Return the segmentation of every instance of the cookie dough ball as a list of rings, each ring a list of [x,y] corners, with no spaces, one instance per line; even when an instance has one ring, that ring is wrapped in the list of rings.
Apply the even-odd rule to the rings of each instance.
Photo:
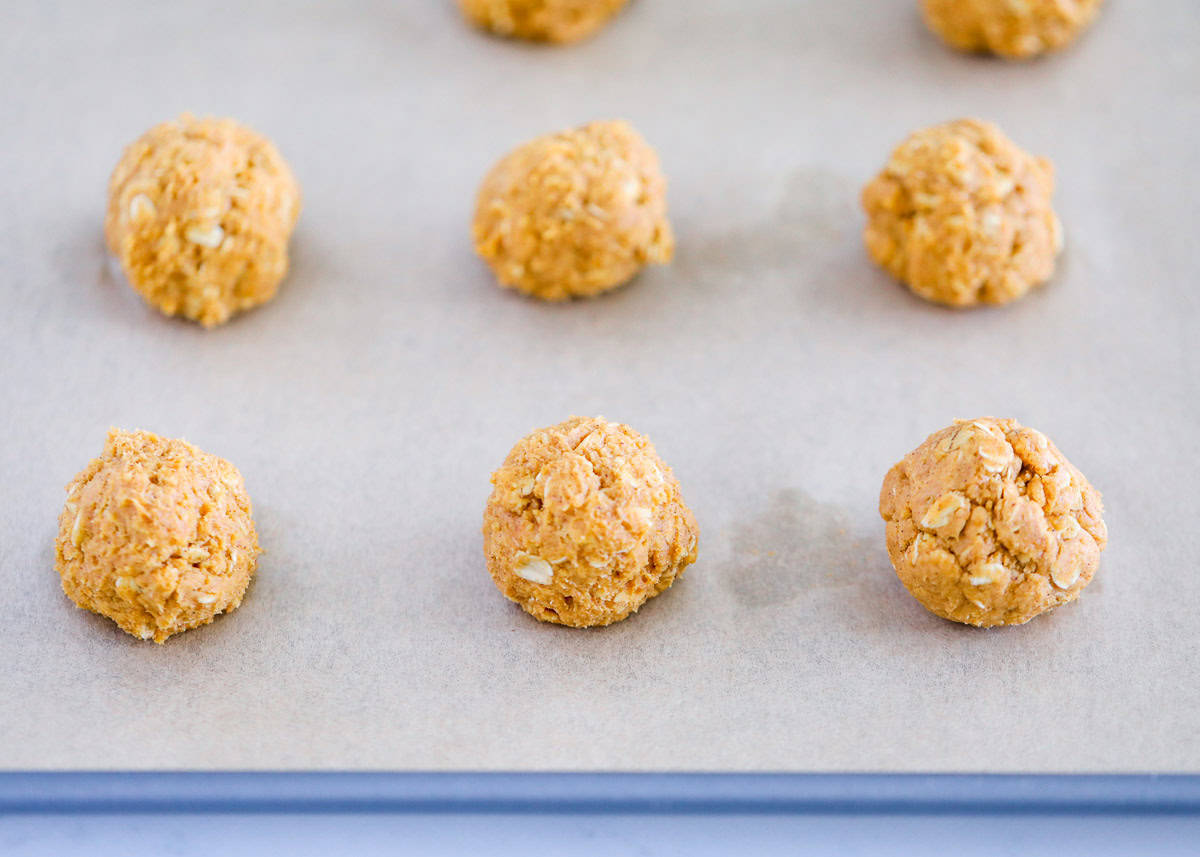
[[[868,220],[863,239],[871,257],[920,296],[934,302],[962,308],[980,304],[1003,304],[1016,299],[1051,277],[1062,243],[1060,222],[1052,207],[1054,180],[1052,163],[1022,151],[995,126],[972,118],[926,128],[911,135],[894,150],[886,167],[863,189],[862,202]]]
[[[1107,538],[1100,495],[1045,436],[1010,419],[983,418],[961,421],[932,435],[888,472],[880,494],[880,512],[886,523],[887,548],[898,577],[911,594],[930,611],[946,619],[977,626],[1017,625],[1077,597],[1094,575]]]
[[[920,0],[927,25],[946,42],[957,49],[970,52],[988,52],[1012,59],[1024,59],[1062,48],[1074,40],[1091,22],[1100,8],[1101,0]]]
[[[186,317],[208,327],[223,323],[234,314],[272,299],[288,268],[288,242],[300,210],[300,190],[286,162],[269,140],[229,119],[198,119],[186,114],[179,119],[155,126],[125,150],[111,177],[105,228],[108,247],[119,261],[129,283],[149,303],[166,314]]]
[[[517,148],[492,168],[480,187],[472,229],[476,251],[487,262],[501,284],[542,299],[555,300],[595,295],[627,282],[648,263],[667,263],[673,255],[673,234],[666,215],[665,183],[655,151],[630,125],[622,121],[598,121],[574,130],[540,137]]]
[[[65,592],[78,606],[109,617],[131,635],[161,643],[174,634],[211,622],[216,615],[237,609],[254,572],[259,549],[250,503],[240,474],[234,466],[183,441],[163,438],[148,432],[111,430],[101,456],[93,460],[67,487],[68,495],[60,520],[55,562]]]
[[[500,35],[563,44],[581,40],[595,33],[618,11],[626,4],[627,0],[459,0],[460,7],[467,18],[477,25]]]
[[[650,598],[666,590],[697,556],[698,526],[670,469],[659,457],[649,440],[629,427],[599,419],[574,417],[558,425],[534,431],[512,449],[502,467],[491,476],[494,488],[484,512],[484,548],[488,570],[501,592],[539,620],[577,627],[607,625],[627,617]]]

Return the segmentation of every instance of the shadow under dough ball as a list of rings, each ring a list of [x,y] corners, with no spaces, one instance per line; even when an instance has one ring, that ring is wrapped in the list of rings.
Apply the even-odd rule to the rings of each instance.
[[[929,28],[955,49],[970,52],[987,52],[1010,59],[1027,59],[1062,48],[1074,41],[1093,21],[1101,5],[1101,0],[921,0],[922,13]]]
[[[271,300],[288,269],[288,243],[300,211],[300,189],[289,167],[269,140],[230,119],[196,118],[186,115],[154,127],[126,148],[111,177],[105,228],[108,247],[119,261],[129,283],[148,303],[168,315],[185,317],[208,327],[224,323],[234,314]]]
[[[1100,495],[1043,434],[1009,419],[960,420],[933,435],[894,466],[885,477],[880,494],[880,513],[886,523],[887,550],[900,581],[923,606],[943,618],[975,626],[1016,625],[1076,598],[1096,572],[1107,538]]]
[[[260,551],[250,503],[240,473],[232,464],[180,440],[162,438],[146,431],[110,431],[103,451],[68,486],[56,544],[56,564],[65,593],[80,607],[106,616],[131,635],[161,643],[174,634],[211,622],[217,614],[237,609],[253,574]]]
[[[625,5],[628,0],[458,0],[460,8],[466,17],[475,24],[498,35],[561,44],[576,42],[591,36]]]
[[[864,187],[861,199],[867,218],[863,241],[871,258],[918,295],[930,301],[956,307],[1009,303],[1051,278],[1062,243],[1062,227],[1052,205],[1054,186],[1053,164],[1022,151],[993,124],[975,119],[963,119],[919,130],[908,137],[892,153],[884,169]]]
[[[576,129],[540,137],[521,146],[502,158],[485,177],[478,193],[472,228],[475,249],[490,267],[500,284],[547,301],[592,296],[628,282],[648,263],[669,263],[674,249],[673,233],[667,219],[666,186],[655,151],[627,122],[601,120]]]
[[[488,570],[500,592],[542,621],[577,627],[607,625],[627,617],[649,599],[665,591],[697,556],[698,527],[670,468],[659,457],[649,439],[628,427],[598,418],[573,417],[562,423],[534,431],[516,444],[491,480],[494,487],[483,514],[484,551]]]

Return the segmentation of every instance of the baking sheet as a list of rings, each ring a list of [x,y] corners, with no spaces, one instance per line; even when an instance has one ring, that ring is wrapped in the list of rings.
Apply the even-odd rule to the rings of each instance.
[[[4,283],[0,511],[2,768],[1200,771],[1199,601],[1193,453],[1200,417],[1195,231],[1200,179],[1193,162],[1200,123],[1200,4],[1113,2],[1073,51],[1021,66],[952,54],[925,32],[909,0],[636,2],[592,42],[562,50],[494,41],[463,26],[450,2],[54,3],[9,3],[0,42],[0,282]],[[942,622],[909,598],[890,570],[876,508],[879,483],[892,462],[954,417],[1013,416],[1046,432],[1104,494],[1111,539],[1098,576],[1079,601],[1022,627],[981,631]],[[573,414],[602,414],[647,432],[675,471],[702,528],[700,559],[674,588],[613,628],[582,632],[539,624],[497,595],[483,567],[479,526],[490,473],[521,434]],[[266,553],[240,610],[156,648],[71,605],[60,591],[51,548],[65,483],[99,450],[110,424],[185,437],[242,469]],[[122,146],[151,124],[183,111],[235,116],[270,135],[294,167],[306,195],[289,278],[275,302],[213,332],[156,316],[112,272],[101,241],[105,183]],[[965,114],[994,119],[1025,147],[1056,161],[1067,249],[1055,282],[1008,309],[959,313],[923,304],[870,265],[861,247],[857,192],[908,130]],[[476,183],[493,160],[516,143],[546,131],[615,115],[630,119],[661,152],[679,245],[676,261],[597,301],[548,307],[497,289],[471,252],[467,229]]]
[[[1110,857],[1142,853],[1151,842],[1154,855],[1193,855],[1200,832],[1200,777],[1151,775],[1000,775],[484,773],[261,772],[37,773],[0,773],[0,847],[10,856],[72,853],[85,841],[90,853],[124,853],[132,840],[149,853],[251,855],[277,850],[298,857],[333,853],[390,854],[401,841],[404,853],[524,855],[546,851],[546,828],[554,828],[554,852],[587,855],[792,855],[801,841],[806,855],[875,854],[883,841],[892,857],[925,857],[929,842],[953,840],[957,857],[996,857],[1016,852],[1029,857],[1057,857],[1065,852]],[[969,821],[972,836],[962,837],[964,822]]]

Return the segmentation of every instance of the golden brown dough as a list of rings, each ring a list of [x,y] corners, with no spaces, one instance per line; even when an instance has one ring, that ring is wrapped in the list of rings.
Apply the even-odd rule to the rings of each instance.
[[[1009,419],[960,420],[932,435],[888,472],[880,492],[880,513],[886,523],[887,550],[900,581],[921,604],[941,617],[976,626],[1021,624],[1041,613],[1075,599],[1092,578],[1107,540],[1100,495],[1043,434]]]
[[[628,0],[459,0],[459,5],[465,15],[476,25],[500,35],[561,44],[575,42],[591,36],[625,5]]]
[[[540,137],[517,148],[493,167],[480,186],[472,229],[475,247],[502,285],[548,301],[595,295],[626,282],[648,263],[667,263],[673,255],[674,237],[666,215],[665,183],[656,153],[626,121],[602,121],[564,132]]]
[[[975,119],[964,119],[916,131],[894,150],[886,167],[863,189],[862,204],[868,219],[863,238],[870,257],[923,298],[950,306],[963,307],[981,304],[1003,304],[1016,299],[1051,277],[1062,243],[1061,226],[1051,204],[1054,187],[1053,166],[1048,160],[1029,155],[1009,140],[995,125]]]
[[[216,615],[237,609],[254,572],[260,551],[248,497],[239,471],[228,462],[180,440],[166,439],[148,432],[111,430],[101,457],[93,460],[67,487],[68,496],[60,518],[55,562],[65,592],[78,606],[109,617],[131,635],[161,643],[174,634],[211,622]]]
[[[649,599],[667,589],[697,557],[698,528],[670,468],[659,457],[648,439],[626,426],[596,419],[573,417],[558,425],[537,430],[518,442],[491,480],[494,488],[485,508],[483,531],[487,569],[501,592],[539,620],[577,627],[607,625],[627,617]]]
[[[946,42],[957,49],[970,52],[989,52],[1011,59],[1024,59],[1062,48],[1073,41],[1092,21],[1100,8],[1101,0],[920,0],[927,25]]]
[[[186,114],[175,120],[157,125],[126,148],[111,177],[105,229],[108,246],[119,261],[131,286],[149,303],[167,315],[183,316],[207,327],[223,323],[234,314],[270,300],[288,269],[288,242],[300,210],[300,190],[286,162],[267,139],[229,119],[198,119]]]

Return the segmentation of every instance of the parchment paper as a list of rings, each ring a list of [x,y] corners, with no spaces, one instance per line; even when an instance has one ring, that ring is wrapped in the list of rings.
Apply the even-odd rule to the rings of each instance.
[[[911,0],[637,1],[592,42],[559,50],[493,40],[464,26],[451,2],[22,2],[8,3],[0,39],[0,280],[3,284],[0,479],[0,766],[7,768],[222,768],[1200,771],[1200,645],[1196,450],[1200,417],[1196,240],[1200,114],[1200,5],[1193,0],[1112,1],[1080,44],[1049,60],[1016,65],[951,53],[923,29]],[[877,510],[878,486],[891,463],[954,417],[1013,416],[1046,432],[1104,494],[1112,540],[1097,578],[1077,602],[1022,627],[981,631],[940,621],[909,598],[890,569]],[[586,632],[538,624],[496,593],[482,563],[480,524],[490,473],[523,433],[574,414],[603,414],[647,433],[676,472],[702,527],[700,560],[675,587],[619,626]],[[65,483],[100,450],[110,424],[185,437],[243,470],[267,553],[241,609],[159,647],[137,641],[66,600],[53,567],[53,541]],[[306,194],[288,281],[275,302],[213,332],[156,315],[110,269],[100,239],[106,181],[122,147],[150,125],[184,111],[236,116],[272,137],[292,164]],[[1024,147],[1055,160],[1068,247],[1054,282],[1007,309],[955,313],[919,301],[870,264],[860,243],[859,189],[909,130],[965,114],[994,119]],[[661,152],[678,240],[677,261],[600,300],[551,307],[499,290],[472,253],[467,228],[477,182],[494,159],[525,138],[599,117],[628,117]]]

